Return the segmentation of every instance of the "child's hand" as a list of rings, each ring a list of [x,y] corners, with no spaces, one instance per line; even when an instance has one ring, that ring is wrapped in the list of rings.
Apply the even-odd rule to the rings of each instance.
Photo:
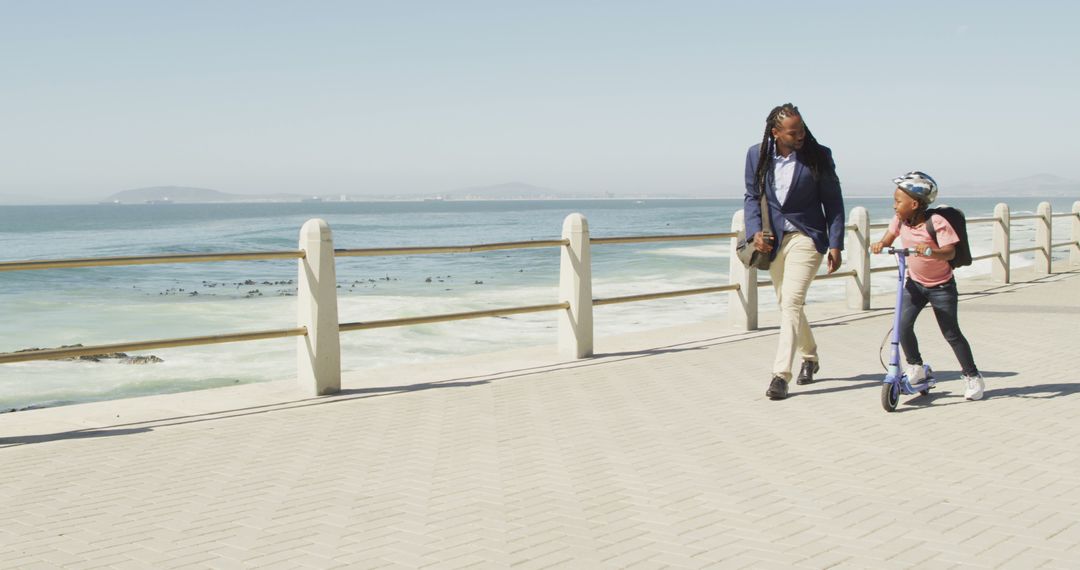
[[[880,241],[871,244],[870,249],[872,253],[877,254],[881,252],[885,245]]]

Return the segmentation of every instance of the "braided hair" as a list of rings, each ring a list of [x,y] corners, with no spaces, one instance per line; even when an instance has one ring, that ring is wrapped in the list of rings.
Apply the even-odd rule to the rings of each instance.
[[[792,116],[801,116],[798,108],[789,102],[771,109],[766,121],[763,138],[759,150],[759,158],[755,178],[755,186],[759,192],[764,192],[768,179],[772,176],[773,168],[773,155],[776,143],[772,133],[773,128],[781,129],[783,121]],[[819,180],[821,176],[835,176],[835,167],[830,157],[822,146],[816,140],[804,121],[805,137],[803,146],[798,152],[800,161],[808,166],[815,181]]]

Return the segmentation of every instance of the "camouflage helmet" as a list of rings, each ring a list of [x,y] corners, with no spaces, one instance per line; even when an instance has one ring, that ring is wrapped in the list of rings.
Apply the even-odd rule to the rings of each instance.
[[[919,171],[911,171],[904,175],[893,179],[893,183],[908,195],[918,200],[925,205],[932,204],[936,199],[938,192],[938,186],[935,180],[926,173]]]

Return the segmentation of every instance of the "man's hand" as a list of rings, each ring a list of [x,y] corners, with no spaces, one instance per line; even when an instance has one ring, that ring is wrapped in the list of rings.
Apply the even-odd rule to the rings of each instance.
[[[763,232],[758,232],[754,234],[753,239],[755,250],[762,253],[768,253],[772,251],[772,245],[771,240],[766,240],[764,237]]]
[[[827,273],[830,274],[836,271],[840,266],[842,262],[842,258],[841,251],[835,247],[828,250],[827,265]]]

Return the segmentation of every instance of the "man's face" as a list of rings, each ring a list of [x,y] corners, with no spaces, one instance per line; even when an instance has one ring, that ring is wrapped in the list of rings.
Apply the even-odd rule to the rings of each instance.
[[[784,119],[781,123],[780,127],[774,127],[771,132],[780,150],[787,152],[801,149],[805,140],[806,132],[802,119],[799,115],[792,115]]]

